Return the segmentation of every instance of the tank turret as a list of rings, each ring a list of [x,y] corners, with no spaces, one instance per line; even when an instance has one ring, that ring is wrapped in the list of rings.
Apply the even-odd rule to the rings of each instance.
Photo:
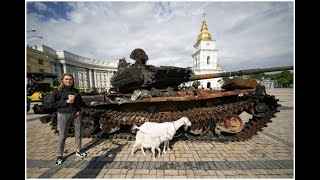
[[[168,87],[176,87],[183,82],[185,82],[190,78],[191,74],[191,70],[186,68],[173,67],[169,66],[162,66],[158,67],[151,65],[146,65],[148,58],[144,50],[140,49],[136,49],[129,55],[136,63],[132,64],[127,63],[124,59],[120,59],[118,65],[118,70],[116,74],[111,78],[111,85],[119,92],[124,93],[128,92],[133,91],[140,88],[147,89],[155,88],[160,89],[164,89]]]

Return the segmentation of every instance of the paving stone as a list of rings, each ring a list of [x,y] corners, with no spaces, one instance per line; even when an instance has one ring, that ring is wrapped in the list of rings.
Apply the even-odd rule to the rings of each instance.
[[[150,162],[148,160],[147,162],[143,162],[143,164],[142,168],[145,169],[149,169],[149,166]]]
[[[233,167],[233,169],[243,169],[243,168],[238,161],[234,161],[236,162],[231,162],[231,163]]]
[[[215,169],[222,169],[222,167],[218,161],[212,162],[213,166],[214,164]]]
[[[248,161],[244,161],[242,162],[247,168],[248,169],[254,169],[255,167]]]
[[[154,163],[156,162],[149,162],[149,169],[155,169],[156,164]]]
[[[102,163],[102,167],[100,168],[104,169],[108,169],[109,167],[111,162],[105,161]]]
[[[143,167],[143,163],[145,162],[139,161],[136,168],[138,169],[142,169]]]
[[[163,162],[155,162],[155,169],[165,169]]]
[[[149,170],[147,169],[136,169],[135,174],[140,175],[148,175],[149,174]]]
[[[194,162],[196,165],[197,169],[203,169],[201,170],[205,169],[203,165],[203,162]]]

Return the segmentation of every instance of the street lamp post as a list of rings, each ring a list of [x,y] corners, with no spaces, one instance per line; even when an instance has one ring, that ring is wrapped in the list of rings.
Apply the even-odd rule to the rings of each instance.
[[[35,35],[30,36],[26,37],[26,43],[27,45],[31,42],[30,41],[36,40],[34,38],[44,39],[43,38],[42,36]],[[36,32],[36,29],[31,29],[26,31],[28,32],[26,33],[31,32],[33,33]]]

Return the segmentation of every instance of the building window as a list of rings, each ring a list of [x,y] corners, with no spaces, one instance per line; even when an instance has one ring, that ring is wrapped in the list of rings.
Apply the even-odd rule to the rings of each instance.
[[[207,88],[210,89],[211,89],[211,83],[209,82],[207,82]]]
[[[45,72],[43,71],[45,70],[40,68],[39,71],[41,73]]]
[[[63,64],[60,64],[60,71],[62,75],[64,72]]]
[[[210,56],[207,56],[207,64],[210,64]]]
[[[39,65],[43,65],[43,60],[42,59],[38,59],[38,63]]]

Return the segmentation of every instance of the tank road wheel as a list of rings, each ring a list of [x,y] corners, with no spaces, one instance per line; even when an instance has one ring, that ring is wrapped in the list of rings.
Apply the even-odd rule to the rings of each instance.
[[[253,96],[249,98],[252,102],[243,110],[251,116],[248,121],[243,121],[244,125],[243,126],[239,132],[235,133],[236,131],[232,132],[224,131],[220,131],[219,133],[219,128],[217,132],[214,132],[219,136],[214,140],[218,142],[239,141],[243,141],[251,138],[252,136],[257,135],[260,130],[261,132],[263,127],[267,127],[267,123],[272,122],[271,119],[275,117],[275,113],[280,112],[276,109],[280,106],[277,102],[279,101],[274,96],[266,95],[262,96]],[[225,121],[220,122],[220,120],[217,124],[223,127],[221,129],[225,128],[230,131],[230,128],[226,128],[229,124],[223,124]],[[236,106],[239,107],[243,107],[242,105],[240,106]],[[220,136],[217,134],[221,133],[221,135]]]
[[[235,114],[231,114],[233,115],[227,115],[218,122],[215,129],[216,134],[220,135],[222,131],[223,132],[232,133],[236,133],[240,132],[243,128],[244,127],[244,123],[241,118],[237,115]]]
[[[190,130],[190,134],[191,133],[194,135],[205,135],[211,128],[211,126],[209,125],[205,127],[203,127],[195,128]]]
[[[120,129],[120,125],[118,124],[106,121],[103,118],[99,120],[100,128],[104,133],[112,134],[113,133],[119,130]]]
[[[94,118],[89,116],[83,115],[82,121],[82,125],[81,129],[82,137],[88,137],[96,131],[99,126],[97,122],[99,122]]]

